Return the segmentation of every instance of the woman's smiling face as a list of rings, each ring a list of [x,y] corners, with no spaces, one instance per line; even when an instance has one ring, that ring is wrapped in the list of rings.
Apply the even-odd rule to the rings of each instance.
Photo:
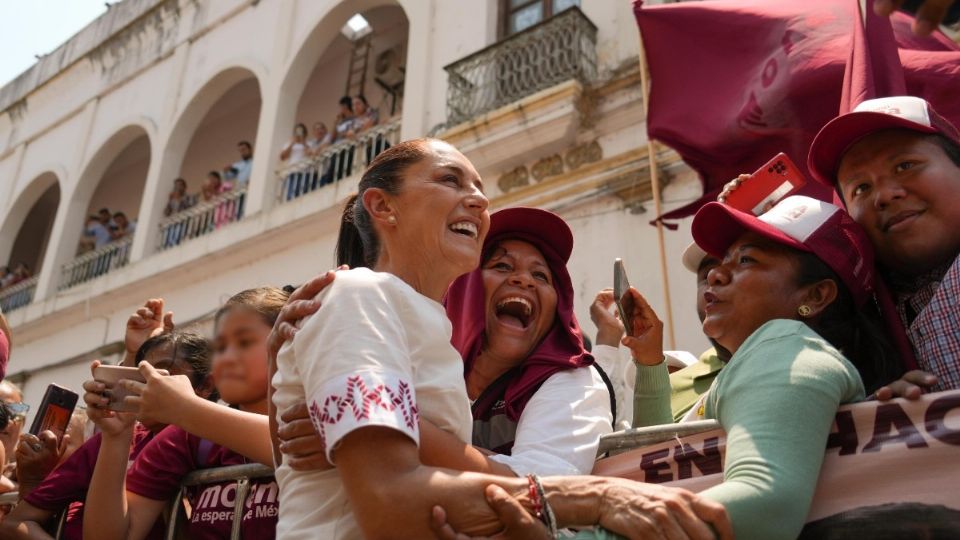
[[[533,244],[520,240],[503,240],[493,251],[491,256],[483,265],[482,272],[486,303],[486,351],[502,358],[511,358],[521,362],[531,354],[551,329],[557,317],[558,296],[554,283],[554,276],[543,254]]]
[[[427,156],[404,171],[404,178],[399,194],[392,196],[397,223],[391,251],[406,257],[413,256],[427,262],[438,272],[452,275],[451,279],[476,269],[479,264],[482,245],[490,224],[487,199],[483,192],[483,184],[478,173],[468,159],[452,146],[441,141],[428,141]]]

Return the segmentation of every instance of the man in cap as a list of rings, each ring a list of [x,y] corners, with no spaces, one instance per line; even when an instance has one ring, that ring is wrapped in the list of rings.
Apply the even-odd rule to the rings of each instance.
[[[900,96],[863,101],[853,112],[835,118],[823,128],[812,143],[807,166],[815,179],[836,189],[850,214],[865,230],[876,250],[879,265],[895,296],[897,312],[905,327],[923,373],[910,373],[895,392],[901,395],[919,395],[919,389],[912,385],[930,386],[933,391],[960,388],[960,305],[956,300],[960,292],[960,132],[920,97]]]

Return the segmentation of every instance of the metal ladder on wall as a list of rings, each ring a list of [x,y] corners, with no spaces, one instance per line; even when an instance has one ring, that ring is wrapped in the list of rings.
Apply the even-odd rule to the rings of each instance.
[[[371,47],[371,40],[369,35],[354,42],[350,58],[348,70],[348,76],[344,95],[351,96],[359,95],[364,93],[366,77],[368,69],[368,64]]]

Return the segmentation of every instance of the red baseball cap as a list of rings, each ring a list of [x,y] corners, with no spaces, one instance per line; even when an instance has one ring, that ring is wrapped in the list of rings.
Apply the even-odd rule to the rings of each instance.
[[[849,289],[858,307],[862,305],[874,292],[874,258],[872,246],[860,227],[845,210],[830,203],[804,196],[791,196],[783,199],[767,212],[758,216],[715,202],[708,203],[697,212],[692,225],[692,233],[697,244],[707,252],[722,258],[730,246],[745,233],[753,232],[780,244],[815,255],[832,269]]]
[[[927,134],[940,134],[960,145],[960,131],[951,123],[935,111],[928,101],[918,97],[908,96],[896,96],[863,101],[851,112],[833,119],[822,128],[813,141],[808,156],[808,168],[812,176],[818,181],[831,187],[835,185],[835,176],[842,158],[849,148],[864,137],[878,131],[889,129],[906,129]]]
[[[510,237],[519,238],[532,243],[542,251],[552,251],[554,256],[564,264],[568,263],[573,247],[573,235],[567,223],[559,216],[549,211],[531,207],[511,207],[492,213],[490,219],[490,227],[484,245],[484,251],[499,240]]]

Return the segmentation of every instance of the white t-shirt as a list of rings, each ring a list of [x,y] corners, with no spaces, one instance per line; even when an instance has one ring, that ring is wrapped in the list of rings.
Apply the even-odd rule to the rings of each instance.
[[[292,342],[285,344],[278,354],[273,400],[279,412],[305,399],[317,431],[326,441],[328,456],[342,438],[355,429],[373,425],[395,428],[419,444],[418,414],[467,443],[471,440],[472,423],[460,356],[450,343],[452,327],[442,306],[422,295],[394,275],[360,268],[338,272],[335,281],[317,296],[323,302],[319,312],[306,319]],[[309,472],[292,471],[285,456],[276,473],[281,504],[276,537],[290,540],[323,539],[362,538],[337,469]]]
[[[543,476],[552,475],[586,475],[592,471],[601,436],[612,432],[610,404],[610,398],[607,388],[599,374],[592,366],[558,372],[547,379],[527,403],[519,419],[511,455],[494,455],[489,459],[505,464],[521,477],[531,473]]]
[[[285,150],[289,149],[290,153],[287,159],[287,165],[293,165],[299,163],[305,159],[307,147],[304,143],[295,142],[291,142],[286,145]]]

